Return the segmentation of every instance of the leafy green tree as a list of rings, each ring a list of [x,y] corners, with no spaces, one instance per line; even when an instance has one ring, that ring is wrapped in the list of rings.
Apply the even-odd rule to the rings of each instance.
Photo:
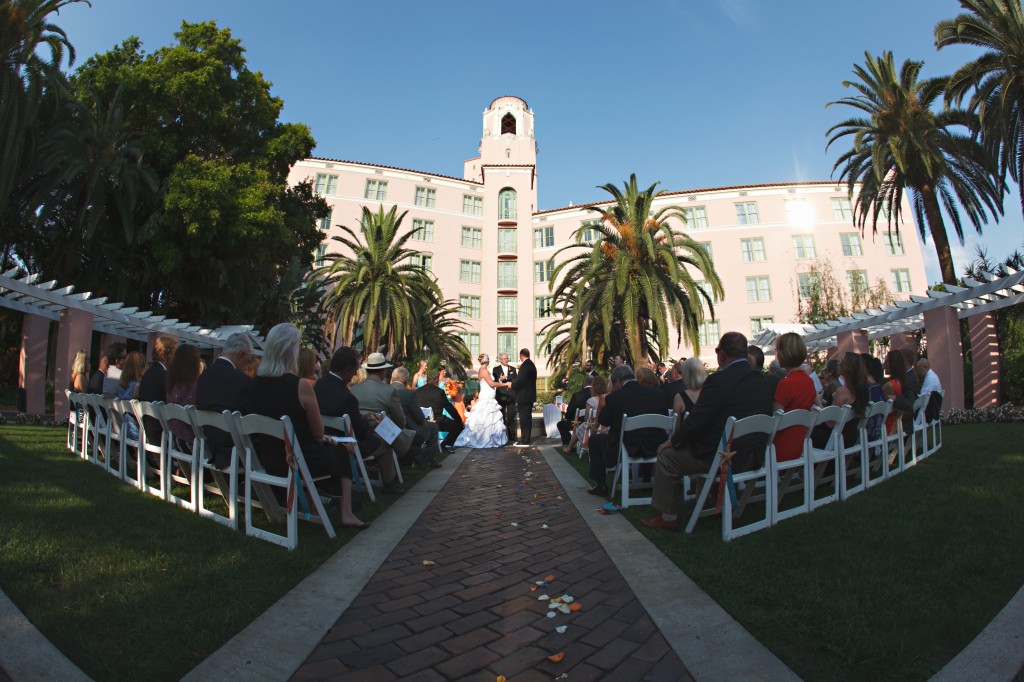
[[[600,216],[600,222],[586,226],[598,235],[594,244],[575,243],[558,250],[572,255],[557,265],[550,285],[556,310],[568,320],[568,324],[549,326],[545,343],[553,343],[552,362],[560,366],[570,366],[580,360],[587,344],[598,344],[611,352],[622,352],[632,364],[657,359],[669,346],[669,331],[675,329],[678,344],[684,339],[699,350],[699,327],[704,317],[703,300],[713,318],[713,302],[724,299],[724,291],[710,256],[700,244],[682,232],[674,232],[668,221],[672,217],[685,224],[686,219],[680,206],[667,206],[653,211],[653,203],[662,192],[656,190],[658,182],[641,191],[634,173],[621,189],[611,183],[600,187],[613,196],[611,205],[587,207]],[[691,267],[707,281],[710,292],[700,288],[687,267]],[[578,240],[584,228],[576,232]]]
[[[960,105],[969,93],[968,110],[978,113],[982,143],[998,161],[1000,177],[1005,180],[1007,173],[1019,185],[1024,179],[1024,11],[1019,0],[961,0],[960,5],[966,12],[937,24],[934,31],[937,49],[953,45],[968,45],[986,50],[981,56],[958,69],[950,78],[946,87],[947,100]],[[1021,208],[1024,213],[1024,190],[1020,194]]]
[[[831,263],[826,260],[818,260],[811,267],[808,273],[809,286],[805,296],[798,296],[798,322],[805,324],[817,324],[849,316],[854,312],[860,312],[867,309],[874,309],[893,303],[893,297],[884,279],[879,278],[873,286],[868,282],[858,281],[843,283],[837,277]]]
[[[1024,307],[1018,304],[993,311],[1002,358],[1000,386],[1004,399],[1018,405],[1024,404]],[[1024,253],[1017,249],[999,262],[992,261],[984,247],[977,247],[976,259],[966,267],[964,273],[966,277],[979,281],[986,281],[986,275],[1001,278],[1024,269]],[[969,331],[963,334],[969,346],[970,336]]]
[[[412,230],[401,234],[402,222],[408,212],[398,214],[396,205],[386,212],[381,204],[375,213],[364,205],[359,230],[362,238],[351,228],[341,225],[336,226],[344,233],[331,238],[345,248],[340,252],[326,254],[324,266],[315,270],[313,275],[323,279],[326,294],[321,309],[335,321],[335,345],[340,345],[339,339],[352,343],[360,336],[368,352],[375,352],[381,348],[397,357],[417,357],[423,346],[416,330],[422,320],[421,315],[433,308],[435,301],[441,301],[443,297],[433,277],[411,259],[419,253],[405,246],[412,235]]]
[[[891,51],[877,58],[866,52],[866,65],[853,65],[857,81],[844,81],[842,86],[852,88],[860,94],[829,103],[846,105],[862,112],[867,116],[848,119],[830,127],[827,147],[845,137],[853,137],[852,147],[838,158],[832,171],[840,170],[840,179],[847,181],[850,198],[856,194],[854,224],[863,231],[868,224],[877,232],[879,217],[884,217],[890,230],[899,231],[903,193],[909,189],[918,226],[923,239],[932,234],[944,282],[954,284],[956,277],[942,212],[944,208],[962,245],[964,238],[958,203],[979,233],[991,214],[1001,216],[1004,185],[996,176],[996,163],[970,132],[977,124],[977,117],[965,111],[948,108],[936,111],[932,108],[942,95],[947,78],[919,80],[923,62],[906,60],[897,74]]]

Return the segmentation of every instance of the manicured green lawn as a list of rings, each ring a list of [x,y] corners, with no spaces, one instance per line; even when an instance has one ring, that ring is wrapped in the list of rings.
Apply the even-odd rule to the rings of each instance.
[[[929,678],[974,638],[1024,583],[1024,424],[989,424],[945,427],[944,448],[909,471],[848,500],[832,504],[729,543],[722,543],[720,517],[701,519],[693,535],[648,530],[638,520],[653,515],[650,507],[630,508],[624,515],[749,631],[805,680],[923,680]],[[567,459],[581,467],[575,455]]]
[[[176,680],[239,631],[341,547],[357,531],[338,529],[338,540],[329,540],[321,527],[301,522],[299,548],[294,552],[254,539],[126,486],[96,466],[71,455],[65,447],[65,430],[51,427],[0,426],[0,586],[45,636],[95,680]],[[390,501],[385,498],[372,505],[367,500],[359,516],[367,521],[380,514]],[[409,486],[423,474],[404,472]]]

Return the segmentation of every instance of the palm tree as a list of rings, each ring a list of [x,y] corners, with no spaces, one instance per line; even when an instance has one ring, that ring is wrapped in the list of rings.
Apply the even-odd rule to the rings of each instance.
[[[947,78],[918,80],[924,62],[906,60],[897,75],[891,51],[877,58],[866,52],[866,66],[853,65],[858,81],[844,81],[842,86],[853,88],[860,94],[829,103],[851,106],[868,116],[849,119],[830,127],[827,147],[845,136],[853,136],[853,147],[837,159],[832,172],[841,169],[840,179],[847,182],[851,200],[861,184],[855,203],[854,224],[863,231],[869,222],[876,234],[879,217],[884,216],[889,230],[899,230],[903,192],[909,190],[922,239],[932,233],[944,282],[954,284],[956,277],[941,209],[945,210],[962,245],[965,238],[957,203],[980,234],[990,211],[995,216],[1002,214],[1002,197],[1006,187],[996,176],[996,163],[970,133],[978,117],[959,109],[932,110],[944,89]]]
[[[434,356],[453,373],[461,377],[465,367],[472,365],[473,360],[468,349],[458,333],[466,328],[466,322],[458,317],[460,307],[458,301],[450,299],[431,298],[425,308],[422,301],[414,301],[418,323],[413,334],[406,342],[407,357],[418,359],[417,349],[429,349],[428,354]]]
[[[939,22],[934,29],[937,49],[952,45],[970,45],[987,50],[977,59],[962,66],[950,78],[946,88],[946,99],[959,105],[971,91],[967,109],[979,115],[982,144],[998,159],[1000,178],[1005,180],[1007,173],[1019,185],[1024,179],[1024,11],[1019,0],[961,0],[961,6],[968,11],[952,19]],[[1024,191],[1020,191],[1021,208],[1024,213]]]
[[[382,205],[375,214],[364,205],[359,229],[366,243],[349,227],[338,225],[344,234],[332,238],[345,247],[348,253],[333,253],[325,257],[326,265],[313,271],[312,276],[323,279],[326,294],[320,308],[335,321],[335,333],[343,339],[354,340],[361,326],[364,348],[374,352],[383,346],[398,357],[407,357],[416,348],[407,348],[408,339],[415,338],[419,311],[430,309],[432,301],[443,298],[435,279],[421,267],[410,260],[419,253],[404,246],[413,233],[399,234],[402,221],[408,212],[397,215],[397,205],[385,212]]]
[[[0,76],[0,214],[4,213],[12,190],[17,181],[25,156],[31,154],[34,141],[33,130],[39,108],[47,91],[63,91],[66,87],[66,80],[60,68],[66,53],[69,67],[74,60],[74,50],[63,30],[47,21],[49,15],[78,0],[0,0],[0,54],[2,58],[2,72]]]
[[[634,173],[621,190],[612,183],[602,186],[613,198],[611,205],[587,207],[600,216],[600,223],[587,225],[599,235],[593,245],[578,243],[564,247],[556,254],[578,251],[554,269],[551,286],[555,307],[568,321],[568,328],[549,325],[547,340],[564,352],[555,361],[571,365],[582,355],[584,343],[592,343],[599,338],[605,347],[622,351],[631,363],[657,359],[669,345],[669,329],[675,329],[678,344],[685,338],[699,350],[699,326],[704,317],[703,306],[692,302],[704,300],[713,316],[713,302],[724,298],[724,290],[710,257],[702,246],[684,233],[673,231],[667,220],[675,218],[685,225],[684,209],[669,205],[654,211],[653,203],[662,192],[656,190],[657,182],[641,192]],[[708,282],[710,293],[698,286],[688,267],[694,268]],[[559,330],[569,333],[569,344],[558,344]],[[577,240],[585,228],[577,230]]]

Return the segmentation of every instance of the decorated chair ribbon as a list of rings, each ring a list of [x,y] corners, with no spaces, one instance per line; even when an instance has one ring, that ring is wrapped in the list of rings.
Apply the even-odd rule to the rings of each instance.
[[[286,462],[291,472],[286,503],[286,513],[290,513],[294,504],[296,491],[298,495],[300,512],[305,520],[309,521],[311,517],[308,501],[300,477],[300,472],[294,460],[295,435],[293,430],[290,438],[285,428],[284,442]]]
[[[717,492],[716,507],[716,512],[721,513],[722,509],[725,489],[728,488],[731,502],[734,508],[738,506],[738,499],[732,474],[732,464],[731,460],[736,453],[733,449],[734,440],[733,439],[734,430],[728,434],[728,439],[723,431],[722,439],[724,448],[721,455],[719,474],[719,487]]]

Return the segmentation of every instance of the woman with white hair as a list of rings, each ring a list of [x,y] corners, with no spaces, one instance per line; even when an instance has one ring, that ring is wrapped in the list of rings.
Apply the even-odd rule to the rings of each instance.
[[[352,474],[348,452],[344,447],[324,442],[324,428],[318,403],[312,385],[298,376],[298,364],[300,332],[293,324],[278,324],[267,333],[263,357],[249,391],[247,414],[258,414],[278,419],[285,415],[289,416],[311,476],[330,476],[328,494],[341,494],[341,526],[362,530],[370,526],[357,518],[352,511]],[[257,454],[265,469],[273,475],[285,475],[289,470],[282,442],[275,439],[256,443]]]
[[[488,355],[482,354],[477,358],[481,365],[478,370],[479,386],[479,397],[468,414],[465,424],[465,429],[459,434],[454,447],[491,448],[504,446],[509,441],[501,406],[496,402],[495,389],[499,387],[507,388],[512,385],[507,382],[496,382],[488,369],[490,359]]]
[[[691,357],[684,362],[681,376],[685,390],[674,397],[673,411],[679,416],[692,410],[698,398],[704,382],[707,378],[707,370],[703,362],[698,357]]]

